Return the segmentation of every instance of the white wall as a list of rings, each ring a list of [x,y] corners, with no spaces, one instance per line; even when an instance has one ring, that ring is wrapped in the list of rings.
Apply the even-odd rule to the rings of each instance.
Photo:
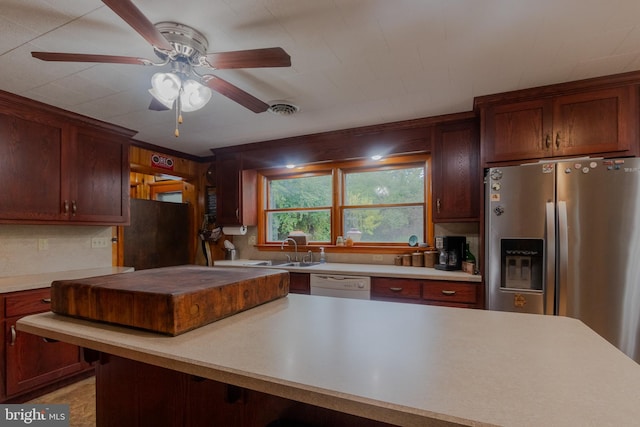
[[[91,239],[95,237],[111,239],[111,227],[106,226],[36,225],[2,225],[0,227],[0,277],[16,276],[21,275],[112,266],[112,246],[110,242],[105,248],[91,248]],[[39,243],[44,243],[47,249],[39,248]]]

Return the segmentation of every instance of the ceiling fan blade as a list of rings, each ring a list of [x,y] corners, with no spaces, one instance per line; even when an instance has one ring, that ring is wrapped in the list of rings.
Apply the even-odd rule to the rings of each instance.
[[[168,52],[173,51],[173,48],[167,40],[146,17],[130,0],[102,0],[105,5],[118,15],[144,38],[155,48]]]
[[[31,52],[32,57],[45,61],[81,62],[113,63],[124,64],[146,65],[150,65],[151,61],[141,58],[122,56],[87,54],[68,53],[46,52]]]
[[[224,80],[212,75],[207,75],[202,78],[204,85],[238,103],[248,109],[256,113],[260,113],[266,111],[269,107],[269,105],[258,99],[234,85]]]
[[[280,47],[268,48],[215,53],[210,53],[206,55],[206,61],[212,68],[221,69],[253,68],[274,67],[286,67],[291,66],[291,60],[289,55]]]

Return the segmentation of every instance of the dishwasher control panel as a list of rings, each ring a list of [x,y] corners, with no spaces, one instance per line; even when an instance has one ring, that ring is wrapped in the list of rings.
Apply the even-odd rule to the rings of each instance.
[[[348,276],[340,275],[310,274],[310,281],[311,295],[318,295],[344,298],[363,299],[370,299],[371,282],[370,277],[364,276]]]

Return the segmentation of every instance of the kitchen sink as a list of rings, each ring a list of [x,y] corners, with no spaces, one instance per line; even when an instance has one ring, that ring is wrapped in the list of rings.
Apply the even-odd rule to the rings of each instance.
[[[321,263],[319,262],[298,262],[300,263],[295,263],[294,262],[295,266],[302,267],[308,267],[318,265]]]
[[[284,260],[266,260],[252,265],[259,266],[269,266],[290,267],[308,267],[320,264],[320,262],[296,262]]]

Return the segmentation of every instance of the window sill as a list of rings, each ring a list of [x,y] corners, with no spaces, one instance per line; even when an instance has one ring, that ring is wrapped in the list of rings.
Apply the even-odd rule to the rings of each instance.
[[[298,245],[298,252],[306,252],[311,249],[314,252],[319,252],[319,248],[323,247],[327,253],[347,253],[370,254],[387,254],[410,253],[418,251],[435,250],[435,248],[431,248],[411,247],[406,245],[388,246],[358,245],[350,246],[351,247],[343,246],[316,244],[310,245]],[[261,244],[253,246],[260,251],[281,251],[281,244]],[[287,245],[286,250],[293,250],[293,247]]]

